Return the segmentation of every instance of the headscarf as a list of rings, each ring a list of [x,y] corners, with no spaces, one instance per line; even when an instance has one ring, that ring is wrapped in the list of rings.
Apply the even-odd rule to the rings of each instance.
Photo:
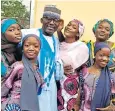
[[[16,46],[18,44],[14,44],[8,41],[5,36],[4,34],[9,27],[14,24],[18,24],[17,23],[15,19],[4,19],[6,20],[2,20],[1,23],[1,47],[2,53],[5,57],[8,63],[8,65],[10,65],[15,62],[16,62],[15,56]]]
[[[5,21],[4,19],[2,23],[1,21],[1,33],[5,33],[8,28],[12,25],[14,24],[18,24],[18,22],[14,19],[5,19]]]
[[[27,57],[23,54],[22,60],[24,65],[24,69],[22,75],[21,87],[21,91],[20,102],[21,110],[35,111],[39,111],[39,106],[37,94],[38,87],[40,86],[40,81],[39,76],[37,71],[33,69],[32,64]],[[34,37],[38,39],[39,41],[39,37],[37,35],[31,34],[29,34],[25,36],[22,41],[22,45],[23,45],[25,40],[30,37]]]
[[[96,54],[100,49],[105,48],[109,48],[111,50],[109,46],[104,42],[99,42],[95,44],[94,53],[95,56]]]
[[[97,84],[93,99],[91,103],[91,111],[96,111],[96,108],[104,108],[108,106],[110,102],[111,87],[110,71],[108,67],[107,66],[103,68],[102,68],[100,76]],[[106,43],[102,42],[98,43],[95,45],[94,53],[96,54],[100,49],[104,48],[108,48],[110,49],[108,45]]]
[[[38,36],[34,34],[28,34],[26,35],[22,38],[22,47],[24,45],[24,41],[30,37],[35,37],[39,42],[40,40]],[[40,43],[41,43],[42,42],[40,42]]]
[[[72,22],[74,22],[78,24],[79,26],[79,38],[83,35],[85,27],[84,26],[82,22],[76,19],[73,19]]]
[[[110,20],[106,19],[101,19],[103,20],[100,20],[94,25],[93,30],[92,28],[94,35],[100,23],[106,21],[104,22],[108,22],[110,25],[110,33],[109,37],[111,37],[114,33],[114,25]]]

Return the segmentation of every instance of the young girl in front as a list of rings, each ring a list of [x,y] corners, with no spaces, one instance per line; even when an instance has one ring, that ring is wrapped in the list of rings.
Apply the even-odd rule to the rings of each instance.
[[[111,99],[113,99],[114,96],[115,98],[115,74],[112,74],[109,69],[107,65],[109,61],[109,56],[110,58],[111,51],[109,47],[106,43],[102,42],[100,42],[96,44],[94,50],[95,60],[94,65],[88,68],[87,73],[85,77],[84,88],[85,95],[85,99],[86,100],[82,101],[81,110],[79,111],[115,111],[115,107],[112,102]]]
[[[24,111],[22,110],[31,111],[39,111],[39,106],[37,92],[38,94],[38,90],[43,81],[37,69],[38,69],[36,62],[36,59],[40,50],[40,45],[41,47],[40,41],[38,36],[33,34],[29,34],[24,37],[22,41],[22,46],[23,52],[22,61],[18,62],[16,62],[11,66],[13,67],[9,75],[6,79],[2,85],[1,93],[2,99],[1,97],[2,103],[1,102],[2,110],[5,111],[15,111],[13,110],[20,111]]]

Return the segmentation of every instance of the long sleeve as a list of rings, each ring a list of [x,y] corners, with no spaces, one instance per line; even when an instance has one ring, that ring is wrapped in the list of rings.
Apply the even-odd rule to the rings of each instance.
[[[57,31],[57,35],[58,35],[59,42],[61,42],[65,41],[65,39],[63,33],[61,31]]]
[[[10,71],[6,72],[8,73],[5,77],[1,84],[1,98],[7,96],[9,92],[10,88],[5,85],[7,84],[5,84],[7,79],[8,79],[13,70],[13,67],[14,63],[11,67]]]

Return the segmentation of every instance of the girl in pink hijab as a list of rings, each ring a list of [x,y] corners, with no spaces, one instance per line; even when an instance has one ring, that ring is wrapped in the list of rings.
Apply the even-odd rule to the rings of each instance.
[[[82,23],[79,20],[75,19],[71,21],[70,21],[66,27],[65,26],[64,33],[65,37],[65,41],[60,43],[60,51],[59,56],[62,61],[64,68],[64,73],[62,78],[58,84],[58,110],[61,111],[71,111],[73,109],[76,111],[78,110],[80,105],[81,103],[81,101],[77,101],[77,106],[78,104],[78,109],[75,109],[77,107],[73,107],[76,105],[76,98],[78,98],[78,90],[82,90],[80,92],[82,93],[80,99],[82,100],[84,98],[83,89],[83,85],[85,73],[85,69],[86,69],[84,64],[85,64],[88,59],[88,49],[86,45],[78,39],[83,35],[84,31],[84,27]],[[71,68],[73,70],[70,70],[70,66]]]

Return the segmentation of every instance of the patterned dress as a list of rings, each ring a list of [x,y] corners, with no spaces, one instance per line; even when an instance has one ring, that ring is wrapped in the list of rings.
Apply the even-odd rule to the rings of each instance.
[[[1,109],[4,111],[21,111],[20,106],[20,99],[21,83],[21,79],[24,67],[22,62],[15,62],[12,66],[12,68],[10,72],[9,73],[8,77],[6,77],[7,79],[2,83],[1,94]],[[38,77],[40,80],[40,81],[42,80],[40,75],[39,74],[38,72]]]
[[[67,76],[64,75],[63,79],[61,80],[60,81],[60,87],[58,87],[58,110],[61,111],[71,111],[74,106],[75,104],[76,106],[76,99],[78,95],[78,91],[80,86],[81,86],[80,84],[80,80],[79,80],[81,75],[78,74],[80,73],[73,73],[75,74],[71,74]],[[83,77],[81,78],[84,78],[86,73],[86,67],[83,67],[81,73],[82,71],[82,75]]]
[[[82,103],[80,111],[91,111],[91,102],[93,98],[97,84],[98,84],[99,76],[98,76],[94,74],[87,73],[85,77],[84,88],[85,95],[85,99]],[[111,74],[111,78],[112,90],[111,88],[112,95],[114,95],[115,97],[115,74]]]
[[[57,88],[59,88],[58,93],[58,110],[63,111],[68,111],[72,110],[72,109],[76,103],[76,99],[78,95],[78,92],[79,88],[83,89],[83,80],[84,82],[83,77],[84,77],[86,68],[84,64],[85,64],[88,59],[89,56],[88,49],[85,43],[82,42],[78,40],[79,41],[72,42],[74,43],[70,43],[62,42],[60,45],[60,51],[59,56],[63,63],[63,66],[70,65],[71,65],[73,69],[73,73],[68,75],[64,75],[64,74],[63,72],[63,77],[60,81],[60,87]],[[78,70],[79,68],[79,72]]]

